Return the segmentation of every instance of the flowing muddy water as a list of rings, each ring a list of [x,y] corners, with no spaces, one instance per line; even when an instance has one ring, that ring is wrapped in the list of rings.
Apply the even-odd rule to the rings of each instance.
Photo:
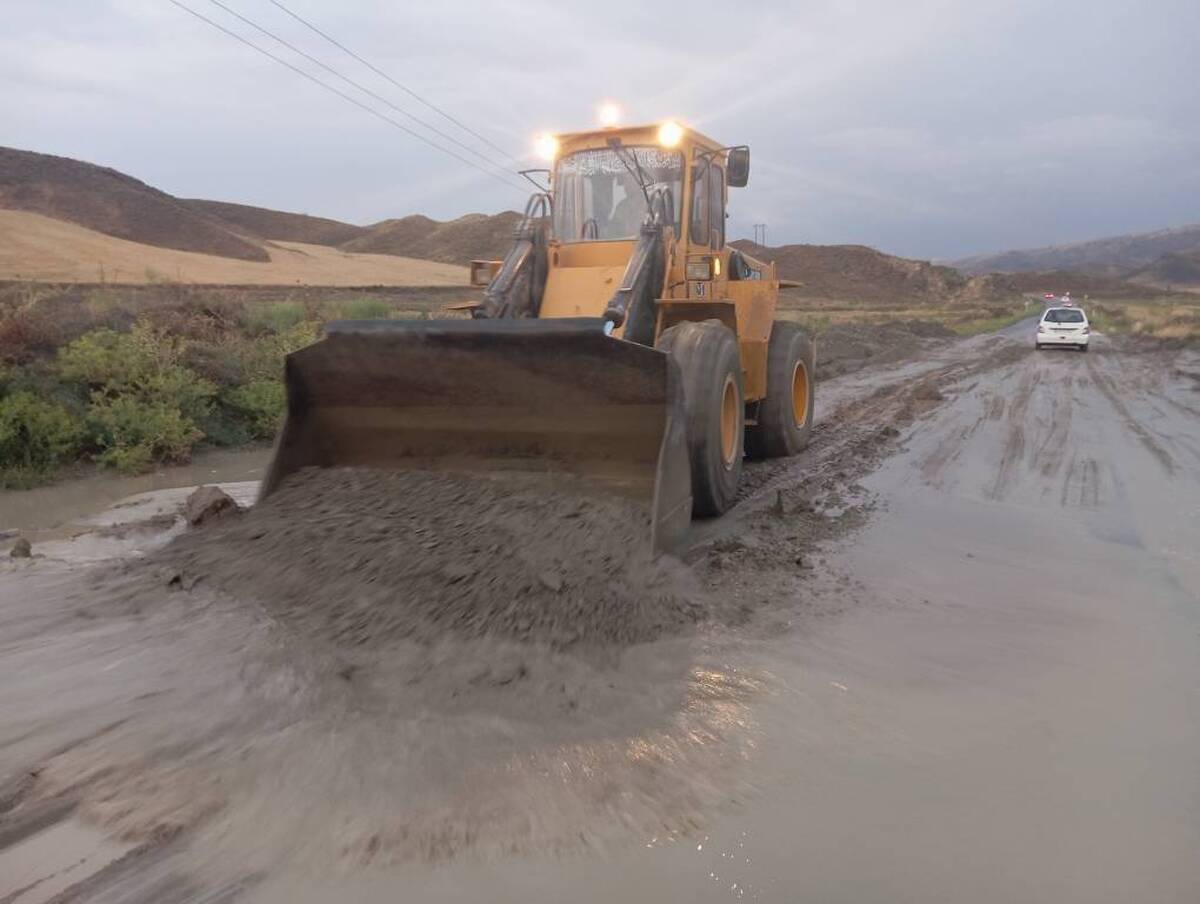
[[[474,691],[463,659],[496,652],[453,645],[420,654],[461,681],[460,692],[419,713],[344,681],[306,674],[265,624],[235,605],[190,617],[186,593],[133,619],[86,618],[68,600],[80,576],[49,561],[8,569],[0,579],[3,706],[0,773],[38,772],[5,787],[18,815],[60,799],[77,803],[80,823],[125,831],[126,844],[145,843],[139,827],[181,834],[102,872],[74,900],[170,900],[319,901],[591,900],[1193,901],[1200,897],[1200,654],[1200,416],[1200,358],[1193,353],[1135,354],[1100,343],[1087,357],[987,339],[948,346],[920,361],[831,383],[812,450],[795,463],[757,466],[742,504],[721,524],[700,525],[689,561],[697,578],[745,616],[629,648],[615,659],[567,657],[533,676]],[[237,737],[244,769],[204,770],[213,738]],[[549,706],[564,678],[582,689],[583,712]],[[525,717],[507,687],[531,693]],[[263,714],[269,720],[237,725],[237,712]]]

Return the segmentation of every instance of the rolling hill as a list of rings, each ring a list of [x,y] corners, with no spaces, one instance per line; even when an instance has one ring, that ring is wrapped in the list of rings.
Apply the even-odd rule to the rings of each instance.
[[[48,282],[135,284],[167,282],[187,284],[279,286],[467,286],[468,273],[465,267],[393,255],[348,253],[333,247],[295,242],[272,241],[266,245],[267,261],[252,261],[160,247],[121,239],[62,220],[24,211],[0,210],[0,279]]]
[[[368,228],[363,234],[342,244],[344,250],[365,253],[399,254],[438,261],[464,263],[472,259],[501,259],[513,243],[513,235],[522,215],[511,210],[494,215],[469,214],[447,222],[441,222],[419,215],[384,221]]]
[[[96,232],[142,244],[250,261],[266,262],[271,258],[260,242],[239,233],[235,227],[118,171],[66,158],[0,147],[0,209],[25,211],[80,225]]]
[[[1099,276],[1129,278],[1154,266],[1163,256],[1200,252],[1200,224],[1136,234],[1132,234],[1068,244],[969,257],[954,262],[955,267],[971,276],[990,272],[1011,273],[1033,271],[1072,271]]]
[[[233,225],[249,234],[271,240],[279,240],[321,245],[338,246],[368,232],[367,228],[321,217],[279,211],[234,203],[196,199],[182,200],[182,204],[202,214]]]
[[[414,279],[430,279],[429,285],[465,284],[467,271],[458,269],[474,258],[504,256],[520,215],[510,211],[495,215],[471,214],[445,223],[416,215],[363,227],[331,219],[228,202],[177,198],[118,171],[71,159],[0,146],[0,279],[144,281],[165,278],[211,283],[223,281],[249,284],[414,285]]]

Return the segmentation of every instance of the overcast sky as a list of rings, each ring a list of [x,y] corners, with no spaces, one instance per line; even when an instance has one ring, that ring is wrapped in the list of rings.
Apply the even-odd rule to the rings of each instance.
[[[752,223],[767,222],[769,242],[865,243],[893,253],[937,259],[1200,222],[1200,0],[824,0],[820,2],[572,2],[568,0],[281,0],[294,11],[516,157],[528,157],[537,132],[591,126],[598,102],[611,97],[637,122],[676,117],[726,142],[752,146],[751,185],[732,194],[732,235],[750,235]],[[81,158],[116,168],[174,194],[243,202],[366,223],[419,211],[440,219],[522,206],[522,195],[362,111],[192,17],[167,0],[0,0],[0,144]],[[267,0],[221,1],[399,106],[491,154],[500,156],[315,35]],[[352,94],[355,90],[280,47],[208,0],[180,0]],[[363,97],[403,123],[403,116]]]

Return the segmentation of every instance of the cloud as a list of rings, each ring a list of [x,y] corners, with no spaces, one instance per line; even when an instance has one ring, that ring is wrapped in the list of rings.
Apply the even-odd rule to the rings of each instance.
[[[1074,239],[1195,220],[1200,203],[1200,61],[1189,41],[1200,29],[1200,5],[1188,0],[972,0],[777,0],[741,5],[705,0],[681,8],[624,0],[599,5],[527,0],[497,6],[481,0],[430,3],[286,1],[403,83],[515,155],[526,155],[533,133],[589,125],[597,101],[615,97],[635,120],[681,117],[725,141],[752,144],[752,184],[733,195],[733,233],[767,221],[773,241],[858,242],[928,258]],[[521,206],[523,197],[389,127],[197,21],[164,0],[59,0],[52,4],[13,4],[0,37],[0,142],[109,164],[174,193],[259,203],[366,222],[418,211],[441,217]],[[454,127],[263,0],[223,1],[440,128]],[[185,1],[240,33],[254,34],[207,0]]]

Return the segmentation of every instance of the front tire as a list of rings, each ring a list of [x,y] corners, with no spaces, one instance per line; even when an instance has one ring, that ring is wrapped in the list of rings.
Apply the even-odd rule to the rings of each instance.
[[[686,429],[693,488],[693,513],[698,516],[715,516],[724,513],[735,501],[742,471],[744,420],[744,397],[739,347],[734,333],[716,319],[700,322],[684,322],[671,327],[660,336],[657,347],[669,354],[679,367],[682,379],[686,416]]]
[[[815,350],[812,341],[797,324],[777,320],[773,325],[768,347],[766,396],[759,402],[757,424],[746,428],[746,453],[753,458],[782,457],[795,455],[807,447],[811,436],[815,390]]]

